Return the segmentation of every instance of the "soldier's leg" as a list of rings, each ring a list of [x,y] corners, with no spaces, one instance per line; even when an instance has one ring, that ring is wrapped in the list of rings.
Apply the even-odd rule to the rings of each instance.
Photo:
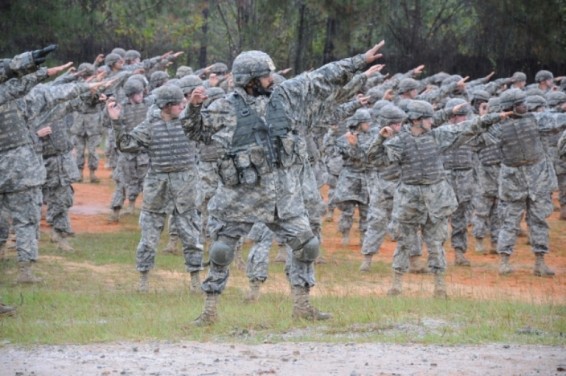
[[[378,253],[387,232],[387,226],[391,216],[392,200],[380,200],[376,199],[370,206],[368,212],[367,229],[363,239],[361,252],[364,257],[364,259],[360,267],[360,272],[366,272],[370,270],[372,259],[374,254]]]
[[[136,250],[136,268],[141,273],[140,280],[139,291],[144,292],[149,290],[148,275],[149,271],[154,267],[156,249],[159,241],[160,235],[163,229],[165,217],[165,213],[154,213],[142,210],[139,220],[139,224],[141,229],[141,238]]]
[[[71,185],[58,186],[49,188],[45,190],[44,200],[46,201],[47,207],[47,216],[51,219],[50,224],[52,227],[52,241],[56,242],[58,248],[64,251],[72,252],[74,250],[68,242],[67,238],[73,234],[68,213],[69,208],[73,206],[73,197],[74,193]]]
[[[255,223],[247,237],[254,242],[254,243],[249,252],[246,267],[246,273],[249,280],[250,287],[245,300],[251,302],[256,301],[259,297],[261,285],[264,283],[268,276],[269,254],[273,241],[274,236],[273,232],[262,223]]]
[[[474,198],[474,213],[472,219],[473,228],[472,233],[475,239],[475,246],[476,252],[482,253],[485,251],[483,242],[485,238],[489,233],[490,222],[490,218],[493,208],[493,198],[484,194],[480,194]]]
[[[341,213],[338,228],[342,236],[342,245],[349,245],[349,236],[350,232],[353,222],[353,218],[355,207],[355,203],[352,201],[348,201],[346,202],[341,202],[338,206],[341,211]]]
[[[80,173],[80,177],[79,181],[82,182],[83,180],[83,172],[85,161],[85,152],[87,144],[85,137],[77,135],[73,135],[73,143],[75,148],[76,158],[76,164],[78,169]]]
[[[0,259],[4,257],[5,250],[5,246],[8,240],[10,231],[10,212],[0,204]]]
[[[19,267],[18,283],[36,283],[42,281],[34,275],[31,269],[33,263],[37,261],[38,255],[38,235],[42,200],[41,187],[35,187],[22,191],[2,195],[2,204],[10,213],[13,225],[16,235],[16,248]]]
[[[562,220],[566,220],[566,174],[560,174],[556,176],[558,177],[557,178],[559,190],[560,217],[558,217]],[[566,164],[565,162],[560,162],[558,163]]]
[[[552,212],[553,206],[551,198],[544,194],[536,197],[536,200],[527,199],[527,221],[532,249],[535,256],[535,262],[533,272],[535,276],[552,276],[555,274],[544,262],[544,257],[549,251],[549,228],[546,219]]]
[[[491,254],[497,254],[497,241],[501,225],[501,221],[499,216],[499,212],[498,208],[499,204],[499,200],[497,197],[493,197],[492,200],[492,206],[491,204],[489,219],[491,244],[490,251]]]
[[[108,218],[110,222],[119,222],[120,212],[124,206],[126,187],[122,170],[119,163],[117,167],[113,170],[112,176],[115,182],[115,187],[110,206],[112,212]]]
[[[179,241],[179,237],[174,216],[176,215],[174,211],[168,218],[168,234],[169,238],[166,246],[163,250],[164,254],[165,253],[177,254],[177,246]]]
[[[499,214],[501,221],[501,225],[497,245],[497,251],[501,258],[499,270],[499,273],[503,275],[511,273],[512,269],[509,263],[509,259],[514,249],[518,233],[517,231],[524,211],[526,207],[526,203],[525,200],[515,201],[505,201],[501,200],[499,207]]]
[[[288,244],[292,251],[291,256],[288,261],[287,273],[287,277],[291,286],[293,297],[293,317],[297,319],[320,320],[330,319],[331,315],[319,311],[311,305],[309,296],[310,290],[315,285],[314,262],[319,254],[320,244],[317,237],[312,233],[307,216],[300,216],[288,219],[278,219],[276,223],[265,224]]]
[[[90,182],[93,183],[99,182],[99,179],[95,176],[95,172],[98,168],[99,162],[99,158],[96,150],[99,145],[101,141],[101,135],[92,135],[87,137],[88,159],[88,165],[90,172]]]
[[[452,214],[450,219],[451,225],[451,244],[455,252],[455,264],[461,266],[470,266],[470,262],[465,258],[464,254],[467,250],[467,213],[470,209],[471,205],[471,201],[462,201],[464,202],[459,202],[458,207]]]
[[[363,240],[365,236],[366,230],[367,232],[368,213],[369,207],[367,204],[359,203],[358,205],[358,209],[360,218],[359,219],[360,237],[361,241],[360,244],[363,244]]]
[[[435,277],[434,297],[446,297],[447,295],[444,276],[446,268],[446,258],[443,243],[447,239],[448,227],[448,218],[443,219],[433,222],[429,218],[422,229],[423,240],[427,246],[428,256],[428,267]]]
[[[402,290],[402,275],[408,271],[409,267],[409,258],[411,249],[416,241],[419,226],[417,224],[409,223],[399,223],[399,235],[397,239],[397,246],[394,253],[392,266],[393,274],[392,286],[388,291],[388,295],[393,296],[401,294]]]
[[[327,209],[325,219],[328,223],[329,222],[333,221],[334,210],[336,209],[336,205],[333,200],[335,189],[336,187],[337,177],[329,173],[325,176],[327,177],[326,183],[328,186],[328,192]]]
[[[183,244],[183,251],[186,269],[191,274],[191,291],[195,292],[200,291],[200,279],[199,274],[202,269],[203,255],[203,247],[200,241],[200,218],[196,209],[190,209],[183,213],[178,213],[175,209],[176,214],[174,217],[177,230],[180,238]]]

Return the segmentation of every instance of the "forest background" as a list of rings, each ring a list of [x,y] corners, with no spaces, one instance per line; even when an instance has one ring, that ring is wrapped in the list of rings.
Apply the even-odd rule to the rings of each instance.
[[[443,71],[479,78],[494,70],[497,77],[510,76],[515,70],[526,72],[531,82],[537,70],[548,69],[558,74],[566,73],[566,0],[287,0],[203,0],[199,1],[177,0],[0,0],[0,57],[11,57],[20,52],[56,43],[60,46],[49,63],[93,61],[96,55],[109,53],[114,47],[139,50],[144,58],[160,55],[169,50],[185,52],[175,64],[201,68],[220,61],[230,65],[236,55],[243,50],[258,49],[270,53],[279,69],[290,67],[298,73],[334,60],[365,51],[374,43],[382,39],[386,40],[385,56],[386,72],[403,72],[421,64],[426,64],[425,75]]]

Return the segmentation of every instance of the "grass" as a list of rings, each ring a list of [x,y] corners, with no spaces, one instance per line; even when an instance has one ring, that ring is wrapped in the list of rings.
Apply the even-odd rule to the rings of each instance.
[[[265,286],[266,290],[257,304],[245,304],[242,300],[246,286],[245,273],[233,268],[228,288],[221,297],[219,309],[220,322],[212,327],[196,328],[188,325],[202,310],[203,296],[188,294],[188,274],[184,272],[183,257],[158,253],[155,270],[151,275],[152,292],[142,295],[135,291],[138,276],[135,270],[135,248],[140,235],[136,230],[127,232],[78,236],[71,241],[81,251],[71,254],[58,252],[43,236],[40,247],[42,254],[35,270],[46,280],[44,284],[26,287],[13,284],[17,268],[14,252],[0,263],[0,294],[4,303],[18,307],[18,314],[14,317],[0,319],[0,338],[6,343],[23,344],[83,344],[92,342],[162,340],[228,341],[253,343],[291,341],[356,342],[374,342],[444,344],[514,343],[523,344],[566,345],[566,307],[549,300],[536,304],[508,298],[503,294],[496,299],[474,300],[456,292],[447,301],[430,298],[430,276],[422,277],[422,295],[391,298],[375,288],[388,283],[389,265],[380,261],[374,265],[372,275],[358,277],[359,259],[347,251],[335,254],[334,262],[317,267],[319,286],[314,289],[313,304],[334,314],[334,320],[319,323],[295,322],[291,319],[291,302],[281,264],[270,265],[270,277]]]

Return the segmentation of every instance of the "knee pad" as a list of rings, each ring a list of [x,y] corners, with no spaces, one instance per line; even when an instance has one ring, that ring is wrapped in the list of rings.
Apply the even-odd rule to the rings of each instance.
[[[220,266],[227,266],[233,261],[234,257],[234,249],[224,242],[217,240],[212,245],[209,252],[210,261]]]
[[[293,256],[300,261],[305,262],[311,262],[315,261],[319,254],[320,243],[317,237],[313,237],[305,243],[302,247],[293,251]]]

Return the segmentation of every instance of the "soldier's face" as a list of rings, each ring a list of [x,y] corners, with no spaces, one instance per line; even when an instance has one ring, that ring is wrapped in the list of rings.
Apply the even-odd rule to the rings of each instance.
[[[518,114],[525,114],[527,111],[527,106],[525,102],[519,104],[514,106],[514,112]]]
[[[400,131],[402,124],[402,122],[396,122],[394,123],[390,123],[388,126],[393,129],[394,132],[397,133]]]
[[[259,81],[261,86],[264,90],[268,91],[272,88],[273,84],[273,78],[272,74],[268,74],[270,75],[264,76],[259,78]]]
[[[130,99],[133,104],[139,104],[143,102],[143,92],[139,92],[139,93],[134,94],[130,96]]]
[[[178,118],[184,109],[185,107],[185,103],[184,101],[182,102],[168,105],[166,109],[166,110],[170,116],[174,119]]]
[[[429,118],[422,118],[421,120],[421,124],[422,128],[423,128],[428,131],[431,129],[433,122],[433,118],[431,117],[427,117]]]

